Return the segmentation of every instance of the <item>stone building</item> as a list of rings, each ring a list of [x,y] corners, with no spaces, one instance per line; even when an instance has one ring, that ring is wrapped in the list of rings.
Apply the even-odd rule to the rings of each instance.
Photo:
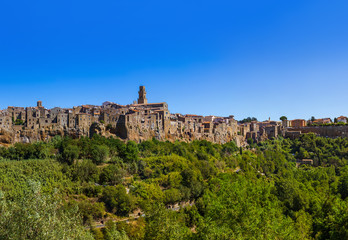
[[[321,119],[316,119],[311,123],[316,124],[320,124],[318,125],[324,124],[328,124],[332,123],[332,122],[331,118],[323,118]]]
[[[50,109],[46,109],[40,100],[35,107],[8,107],[7,110],[0,112],[0,130],[3,129],[13,133],[13,142],[31,142],[41,140],[46,140],[56,135],[71,135],[72,137],[89,136],[94,133],[98,133],[107,136],[112,136],[127,140],[143,141],[154,138],[161,140],[167,140],[172,141],[179,140],[183,141],[202,140],[206,140],[218,143],[223,143],[231,141],[235,141],[242,146],[248,137],[258,141],[268,138],[276,137],[284,131],[280,123],[275,121],[255,122],[240,124],[235,120],[233,115],[226,117],[193,115],[171,114],[167,103],[163,102],[157,103],[149,103],[146,96],[146,91],[144,86],[140,86],[138,94],[138,101],[132,104],[127,105],[123,105],[111,102],[104,102],[101,106],[89,105],[76,106],[72,108],[61,108],[57,107]]]
[[[348,121],[347,122],[348,118],[344,116],[341,116],[337,118],[337,122],[340,123],[347,123]]]
[[[6,129],[6,130],[10,129],[12,125],[12,121],[11,117],[5,114],[0,114],[0,128]]]
[[[290,122],[290,126],[288,127],[297,127],[295,128],[299,127],[303,127],[307,126],[307,121],[303,119],[294,119],[296,120],[291,120]]]
[[[144,86],[140,86],[139,91],[139,97],[137,103],[140,104],[147,104],[147,101],[145,88]]]

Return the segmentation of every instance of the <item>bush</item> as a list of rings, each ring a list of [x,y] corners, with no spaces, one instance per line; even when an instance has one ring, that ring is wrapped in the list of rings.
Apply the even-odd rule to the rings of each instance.
[[[99,165],[105,162],[107,159],[109,155],[109,148],[107,146],[103,145],[94,145],[93,147],[92,145],[91,156],[92,160],[95,164]]]
[[[101,201],[105,203],[105,205],[108,210],[108,211],[116,213],[117,215],[124,216],[128,216],[128,215],[134,208],[134,200],[131,195],[128,195],[126,190],[124,186],[122,185],[118,185],[115,187],[111,186],[105,187],[101,199]]]
[[[79,154],[79,150],[78,146],[72,145],[67,145],[69,146],[65,147],[61,155],[60,160],[63,162],[69,164],[67,165],[72,165],[77,158],[78,160]]]
[[[73,181],[90,182],[98,182],[99,178],[99,170],[95,164],[90,160],[82,160],[84,161],[79,161],[79,162],[71,167],[71,173],[72,179]]]
[[[103,184],[109,184],[114,185],[121,184],[124,176],[126,175],[126,171],[122,169],[117,167],[117,166],[113,164],[103,168],[103,169],[100,175],[100,183]]]
[[[36,239],[40,240],[69,239],[93,239],[93,238],[81,223],[77,213],[77,208],[63,209],[61,207],[61,203],[57,194],[53,196],[41,193],[41,185],[36,182],[28,182],[28,187],[26,191],[25,197],[10,201],[3,198],[1,191],[0,194],[0,207],[1,211],[0,218],[0,239]]]

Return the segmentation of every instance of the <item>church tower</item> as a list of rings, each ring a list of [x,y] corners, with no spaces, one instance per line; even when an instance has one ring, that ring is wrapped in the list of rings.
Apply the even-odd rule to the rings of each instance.
[[[139,92],[138,104],[147,104],[147,100],[146,95],[145,86],[141,86],[140,85],[139,90],[138,94]]]

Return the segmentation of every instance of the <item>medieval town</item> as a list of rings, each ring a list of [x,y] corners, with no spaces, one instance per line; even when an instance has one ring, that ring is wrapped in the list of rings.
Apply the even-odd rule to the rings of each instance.
[[[58,108],[46,109],[39,100],[36,107],[16,107],[10,106],[4,110],[0,110],[0,144],[12,144],[18,142],[25,143],[48,140],[56,135],[73,137],[90,136],[96,133],[108,137],[116,137],[126,140],[133,140],[138,142],[154,138],[160,140],[179,141],[206,140],[216,143],[235,141],[239,147],[246,145],[248,141],[258,142],[280,136],[285,137],[295,138],[304,133],[312,132],[318,135],[332,138],[341,137],[348,137],[347,117],[342,116],[335,118],[334,122],[329,118],[307,120],[301,119],[289,120],[284,117],[281,121],[257,121],[239,122],[231,115],[227,117],[211,116],[204,116],[188,114],[184,115],[176,113],[170,113],[167,103],[148,103],[145,87],[140,85],[138,101],[132,104],[122,105],[111,102],[104,102],[102,106],[84,105],[71,108]]]

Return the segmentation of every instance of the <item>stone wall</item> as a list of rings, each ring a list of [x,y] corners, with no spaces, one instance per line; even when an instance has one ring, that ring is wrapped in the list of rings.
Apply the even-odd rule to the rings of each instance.
[[[320,136],[332,138],[343,137],[348,137],[348,126],[344,125],[342,126],[338,125],[335,125],[331,126],[312,126],[293,128],[288,128],[289,131],[298,131],[302,133],[314,133]]]

